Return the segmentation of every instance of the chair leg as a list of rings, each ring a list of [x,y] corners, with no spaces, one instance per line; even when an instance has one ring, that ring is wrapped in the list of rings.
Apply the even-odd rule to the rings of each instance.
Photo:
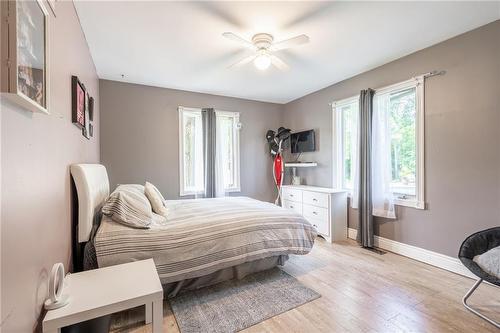
[[[483,279],[479,278],[476,282],[463,298],[462,302],[466,309],[467,309],[478,316],[495,326],[495,327],[500,328],[500,324],[477,311],[467,304],[467,300],[473,293],[483,281]]]

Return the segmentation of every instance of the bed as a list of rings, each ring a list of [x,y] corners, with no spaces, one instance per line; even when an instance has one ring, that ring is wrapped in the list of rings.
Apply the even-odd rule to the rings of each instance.
[[[142,259],[153,258],[166,293],[174,297],[180,290],[193,289],[235,278],[241,278],[251,273],[271,268],[277,265],[284,265],[289,255],[301,255],[309,253],[313,246],[317,231],[304,218],[292,211],[268,203],[245,197],[232,197],[208,199],[174,200],[167,200],[166,205],[169,210],[167,221],[153,222],[149,229],[134,229],[113,221],[110,217],[100,214],[100,209],[109,195],[109,183],[105,167],[97,164],[80,164],[70,167],[78,195],[78,208],[77,235],[79,246],[85,243],[85,252],[86,262],[95,262],[94,266],[104,267]]]

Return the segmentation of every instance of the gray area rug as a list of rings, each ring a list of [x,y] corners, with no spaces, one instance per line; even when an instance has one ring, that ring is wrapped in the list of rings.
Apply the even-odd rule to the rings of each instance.
[[[234,332],[247,328],[279,314],[316,299],[322,295],[302,285],[297,279],[277,268],[250,275],[241,280],[233,280],[192,291],[187,292],[170,299],[170,303],[179,327],[182,333],[215,332],[219,333]]]

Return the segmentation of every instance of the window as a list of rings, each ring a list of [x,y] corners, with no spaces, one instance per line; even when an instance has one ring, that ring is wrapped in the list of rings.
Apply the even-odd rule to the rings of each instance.
[[[396,204],[420,208],[424,208],[423,189],[423,106],[423,79],[413,79],[408,81],[376,91],[373,102],[375,112],[380,112],[384,115],[379,119],[383,119],[387,138],[389,161],[388,165],[391,191],[394,195]]]
[[[204,179],[204,170],[203,133],[202,116],[201,109],[180,108],[179,118],[180,132],[180,196],[186,195],[199,194],[203,193],[205,188]]]
[[[386,154],[381,154],[387,157],[384,169],[388,179],[389,187],[395,199],[395,204],[424,209],[424,91],[423,78],[420,77],[375,91],[373,103],[374,112],[380,112],[378,117],[373,116],[383,123],[376,128],[382,128],[382,134],[373,134],[373,151],[379,151],[377,146],[387,144]],[[333,118],[334,138],[334,177],[337,187],[348,190],[352,193],[357,164],[359,96],[355,96],[332,104],[334,114]]]
[[[336,136],[334,137],[336,150],[336,177],[337,187],[347,190],[352,193],[354,182],[354,177],[357,160],[357,132],[359,108],[359,97],[358,96],[340,101],[333,104],[334,120],[334,125]]]
[[[179,107],[179,114],[180,182],[180,195],[199,195],[203,194],[205,190],[204,141],[205,136],[203,123],[202,110],[191,108]],[[233,192],[240,191],[239,137],[239,113],[235,112],[216,111],[216,164],[222,166],[221,174],[217,173],[216,178],[219,174],[223,180],[225,192]]]
[[[239,172],[239,131],[238,127],[239,121],[239,113],[234,112],[216,111],[217,126],[216,130],[217,134],[217,149],[220,149],[220,153],[219,157],[222,168],[224,183],[224,188],[226,192],[231,192],[240,191]]]

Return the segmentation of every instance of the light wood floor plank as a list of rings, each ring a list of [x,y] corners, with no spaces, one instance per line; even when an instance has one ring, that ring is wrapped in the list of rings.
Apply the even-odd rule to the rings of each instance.
[[[292,256],[283,269],[310,288],[320,293],[322,297],[244,330],[245,333],[265,332],[383,332],[499,332],[496,328],[466,310],[461,303],[461,299],[474,282],[470,279],[393,253],[380,254],[362,249],[353,240],[331,244],[319,239],[310,254],[305,256]],[[113,333],[151,333],[151,325],[144,325],[144,310],[141,307],[113,315]],[[470,303],[500,322],[500,288],[483,284],[470,299]],[[165,300],[164,307],[164,332],[178,333],[179,329],[169,304]]]

